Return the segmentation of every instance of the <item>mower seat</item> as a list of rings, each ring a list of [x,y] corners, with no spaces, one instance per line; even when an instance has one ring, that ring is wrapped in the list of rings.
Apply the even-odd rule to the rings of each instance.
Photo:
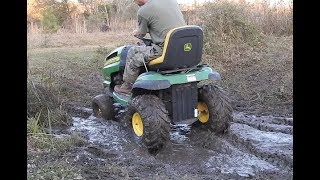
[[[198,26],[192,25],[188,25],[180,27],[170,30],[167,34],[164,43],[163,52],[161,56],[153,60],[148,63],[149,70],[155,71],[159,71],[172,70],[191,67],[196,66],[201,61],[203,44],[203,33],[202,29]]]

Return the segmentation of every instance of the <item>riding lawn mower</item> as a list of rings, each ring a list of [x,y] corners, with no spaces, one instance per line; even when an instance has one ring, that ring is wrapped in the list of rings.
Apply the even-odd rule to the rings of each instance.
[[[115,116],[114,103],[121,104],[125,109],[123,119],[129,126],[134,136],[140,140],[145,148],[152,154],[156,153],[163,148],[170,139],[170,130],[172,125],[186,124],[191,126],[200,125],[205,129],[218,134],[222,134],[228,131],[232,117],[232,109],[230,100],[224,90],[218,85],[221,80],[220,74],[214,69],[206,64],[201,64],[203,41],[203,32],[200,26],[189,25],[181,27],[175,28],[167,33],[164,43],[162,55],[141,67],[139,76],[133,84],[131,92],[129,96],[114,92],[114,86],[123,83],[122,77],[125,66],[127,53],[132,45],[127,45],[119,47],[106,56],[104,67],[102,68],[104,93],[100,94],[93,98],[92,103],[92,107],[94,116],[110,120],[114,120]],[[150,44],[150,39],[143,38],[141,39],[146,45]]]

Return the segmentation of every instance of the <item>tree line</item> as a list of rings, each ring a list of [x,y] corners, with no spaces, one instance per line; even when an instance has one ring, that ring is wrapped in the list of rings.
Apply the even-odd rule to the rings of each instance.
[[[128,21],[135,17],[135,14],[138,7],[130,0],[79,0],[75,1],[65,0],[27,0],[27,12],[28,32],[39,30],[46,33],[53,33],[62,29],[77,33],[95,31],[106,31],[112,28],[111,24]]]

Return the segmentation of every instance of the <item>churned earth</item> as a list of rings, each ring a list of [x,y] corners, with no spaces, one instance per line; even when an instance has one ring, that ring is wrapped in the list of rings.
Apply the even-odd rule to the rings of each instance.
[[[292,131],[293,119],[284,117],[262,116],[250,115],[236,111],[233,115],[234,119],[228,133],[222,136],[217,136],[210,132],[194,127],[180,125],[180,126],[171,126],[170,141],[166,147],[156,155],[150,155],[139,143],[132,134],[130,128],[123,125],[118,119],[110,120],[97,119],[91,114],[92,110],[87,108],[77,108],[77,112],[81,111],[81,117],[73,117],[73,121],[72,126],[64,130],[65,134],[78,133],[89,142],[84,146],[75,147],[69,156],[69,162],[79,169],[80,174],[79,179],[292,179],[293,167],[293,151],[292,146],[293,140]]]

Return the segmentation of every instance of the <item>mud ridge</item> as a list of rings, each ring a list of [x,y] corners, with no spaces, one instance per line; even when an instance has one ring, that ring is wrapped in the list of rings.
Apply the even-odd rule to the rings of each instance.
[[[262,131],[271,132],[279,132],[287,134],[293,134],[293,128],[292,124],[293,124],[292,118],[287,118],[275,117],[267,116],[257,117],[252,115],[250,116],[246,115],[242,113],[235,113],[233,116],[233,122],[244,124],[260,130]]]
[[[145,149],[139,145],[128,130],[129,128],[122,122],[121,117],[125,111],[122,107],[116,105],[117,117],[112,121],[107,121],[93,117],[89,108],[75,108],[82,114],[91,115],[87,118],[73,117],[73,127],[69,130],[83,133],[87,137],[90,144],[84,148],[82,153],[78,157],[77,163],[84,163],[81,168],[87,178],[123,177],[125,179],[145,178],[146,179],[165,179],[170,177],[172,179],[196,179],[214,179],[211,177],[216,177],[216,179],[245,179],[249,178],[260,179],[291,179],[292,175],[292,136],[290,133],[276,132],[272,132],[266,128],[260,131],[256,126],[259,122],[263,125],[268,124],[269,125],[290,127],[290,119],[271,117],[262,117],[248,116],[243,113],[235,114],[234,122],[232,122],[229,133],[222,136],[218,136],[206,129],[200,127],[189,125],[171,125],[170,141],[165,149],[155,156],[149,155]],[[95,170],[92,166],[96,166],[99,170]]]
[[[262,116],[250,115],[243,112],[234,112],[233,115],[234,120],[239,121],[251,122],[260,123],[276,124],[277,125],[293,126],[293,118],[287,117],[282,117],[266,116]]]
[[[255,139],[248,136],[249,132],[247,131],[257,131],[253,134],[262,134],[262,136],[273,136],[271,135],[279,136],[279,140],[282,136],[288,136],[284,138],[288,138],[289,135],[283,133],[267,132],[258,132],[259,130],[244,124],[234,123],[230,126],[230,131],[226,140],[232,144],[232,145],[257,156],[266,161],[283,169],[288,170],[292,170],[293,166],[292,148],[292,144],[284,142],[281,146],[281,142],[278,149],[276,143],[272,143],[270,139],[269,145],[263,145],[264,142],[260,142]],[[281,149],[289,149],[289,151],[284,151]],[[242,134],[238,132],[244,132]]]
[[[245,124],[254,128],[258,129],[262,131],[271,132],[279,132],[287,134],[293,134],[293,127],[291,126],[283,125],[273,124],[257,122],[249,121],[246,119],[234,119],[233,122],[243,124]]]

